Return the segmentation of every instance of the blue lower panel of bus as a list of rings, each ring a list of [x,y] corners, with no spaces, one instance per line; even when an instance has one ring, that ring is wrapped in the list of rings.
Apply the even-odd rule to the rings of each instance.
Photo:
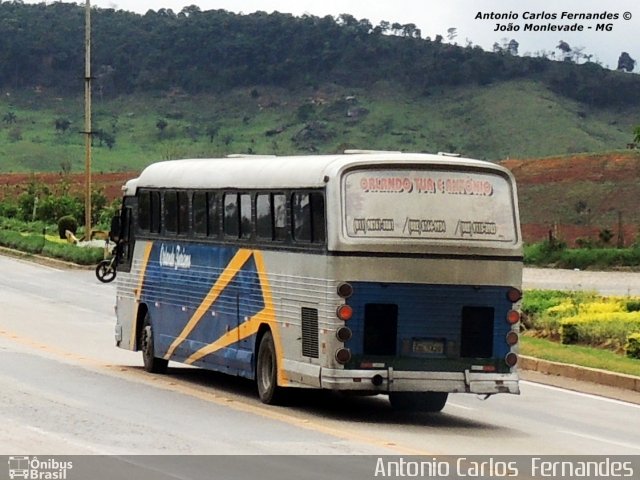
[[[352,351],[352,361],[346,367],[363,368],[382,362],[397,369],[418,370],[464,370],[473,365],[493,365],[499,370],[508,370],[502,361],[510,349],[506,341],[506,335],[512,329],[506,318],[512,304],[506,297],[508,287],[482,286],[399,284],[387,284],[363,282],[353,282],[354,294],[346,301],[353,309],[353,317],[347,322],[354,335],[345,345]]]
[[[248,322],[265,309],[265,300],[255,257],[259,252],[221,246],[155,242],[150,255],[142,290],[141,301],[146,304],[153,322],[156,356],[166,356],[171,359],[242,376],[253,378],[254,372],[252,361],[256,334],[241,333],[240,326]]]

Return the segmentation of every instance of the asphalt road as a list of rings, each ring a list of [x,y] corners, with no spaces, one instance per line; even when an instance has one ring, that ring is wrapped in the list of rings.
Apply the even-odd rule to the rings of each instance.
[[[521,396],[496,396],[485,401],[469,395],[454,394],[441,414],[400,414],[391,410],[385,397],[350,398],[327,393],[299,392],[286,407],[265,406],[258,401],[253,383],[171,363],[168,375],[150,375],[142,370],[140,354],[114,348],[113,338],[115,285],[99,284],[91,271],[61,270],[0,256],[0,455],[73,454],[135,455],[234,454],[392,455],[555,454],[640,455],[640,405],[602,398],[523,381]],[[303,478],[305,463],[294,472]]]
[[[523,276],[523,285],[525,289],[583,290],[598,292],[605,295],[640,295],[640,272],[602,272],[540,268],[525,268]]]

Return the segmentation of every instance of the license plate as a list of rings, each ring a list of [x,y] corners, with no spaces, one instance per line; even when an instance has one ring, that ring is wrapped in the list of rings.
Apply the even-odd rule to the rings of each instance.
[[[424,339],[415,339],[413,342],[413,353],[422,354],[444,354],[444,340]]]

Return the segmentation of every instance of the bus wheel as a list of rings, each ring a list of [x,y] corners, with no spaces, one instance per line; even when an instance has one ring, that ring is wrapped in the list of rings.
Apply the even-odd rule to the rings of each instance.
[[[141,336],[141,346],[144,368],[147,372],[154,373],[166,373],[168,365],[168,360],[156,357],[155,354],[153,330],[150,316],[148,311],[144,318]]]
[[[449,394],[445,392],[390,392],[389,398],[392,408],[399,411],[430,412],[439,412],[444,408]]]
[[[278,369],[275,351],[275,346],[271,332],[267,331],[262,337],[259,345],[256,366],[256,380],[259,397],[262,402],[266,404],[277,404],[283,399],[282,387],[277,387],[277,375]]]

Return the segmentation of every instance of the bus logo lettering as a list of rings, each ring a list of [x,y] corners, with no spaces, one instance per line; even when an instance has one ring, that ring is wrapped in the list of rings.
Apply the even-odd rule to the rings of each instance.
[[[184,249],[179,245],[168,248],[162,243],[159,260],[160,266],[173,268],[176,269],[191,269],[191,255],[186,253]]]

